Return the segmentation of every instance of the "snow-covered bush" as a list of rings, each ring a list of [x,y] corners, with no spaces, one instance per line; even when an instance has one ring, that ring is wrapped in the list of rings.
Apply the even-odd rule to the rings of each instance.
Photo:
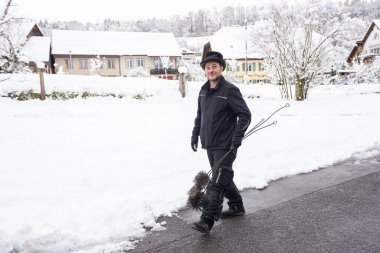
[[[151,75],[145,70],[144,69],[144,68],[140,66],[140,67],[135,68],[129,71],[128,76],[129,77],[148,77]]]
[[[380,56],[376,56],[373,62],[368,64],[355,65],[356,73],[355,77],[350,80],[350,82],[357,83],[380,83]]]
[[[46,95],[47,100],[48,99],[55,100],[67,100],[77,98],[81,98],[85,99],[93,97],[112,97],[123,98],[123,96],[121,95],[117,95],[113,93],[106,93],[102,94],[86,92],[76,92],[64,91],[66,92],[58,91],[54,91]],[[3,97],[12,98],[10,99],[21,101],[31,100],[36,99],[40,99],[40,93],[36,92],[32,90],[27,90],[29,91],[16,91],[10,92],[5,95],[1,96]],[[144,100],[147,96],[144,96]]]
[[[143,92],[133,95],[132,97],[137,100],[144,100],[148,98],[149,97],[154,96],[150,94],[149,94],[144,91]]]
[[[198,63],[186,61],[181,61],[179,65],[180,65],[180,69],[182,67],[186,68],[187,72],[186,73],[186,79],[189,81],[204,81],[205,79],[205,74],[203,70]]]

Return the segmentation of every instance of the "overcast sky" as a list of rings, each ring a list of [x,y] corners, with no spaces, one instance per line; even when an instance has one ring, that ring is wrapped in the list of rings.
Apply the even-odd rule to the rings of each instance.
[[[105,0],[41,0],[13,0],[15,7],[15,14],[32,18],[54,20],[69,20],[92,21],[100,21],[107,18],[122,20],[155,17],[167,17],[171,15],[185,15],[191,10],[196,10],[201,8],[210,9],[217,7],[231,5],[251,5],[255,2],[259,2],[259,0],[192,0],[188,1],[174,0]],[[1,3],[6,0],[0,0]]]
[[[183,1],[179,0],[92,0],[12,0],[15,5],[14,10],[15,15],[27,17],[39,20],[48,19],[49,21],[60,20],[78,20],[83,22],[90,21],[101,21],[107,18],[118,20],[126,20],[142,18],[157,17],[167,17],[173,15],[185,15],[191,10],[219,8],[224,6],[251,5],[262,5],[269,2],[268,0],[187,0]],[[0,0],[2,3],[7,0]],[[293,2],[298,0],[292,0]]]

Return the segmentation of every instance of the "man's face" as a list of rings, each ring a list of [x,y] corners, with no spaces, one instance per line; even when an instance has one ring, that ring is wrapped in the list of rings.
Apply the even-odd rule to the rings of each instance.
[[[208,62],[205,66],[205,73],[209,81],[216,81],[220,78],[221,74],[223,71],[223,67],[217,62]]]

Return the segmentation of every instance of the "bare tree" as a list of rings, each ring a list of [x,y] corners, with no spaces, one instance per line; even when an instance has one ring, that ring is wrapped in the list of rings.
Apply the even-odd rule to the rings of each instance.
[[[2,9],[0,20],[0,40],[5,41],[9,40],[5,33],[9,24],[9,10],[12,3],[12,0],[8,0],[8,2],[6,2],[4,6],[1,7]],[[0,54],[0,58],[1,56],[0,63],[0,67],[6,63],[6,60],[2,58],[1,49]],[[4,79],[5,80],[9,78]],[[2,79],[1,81],[3,81]]]
[[[28,38],[23,34],[19,34],[18,31],[13,30],[12,28],[17,27],[18,24],[23,21],[22,19],[13,17],[10,13],[10,9],[13,5],[12,4],[12,0],[7,0],[6,4],[3,7],[3,11],[1,12],[0,23],[0,72],[5,73],[21,72],[30,71],[24,62],[20,60],[20,50],[24,47],[28,40]]]
[[[288,99],[303,100],[307,98],[312,83],[318,79],[322,79],[326,71],[330,68],[329,55],[330,51],[333,47],[330,41],[338,31],[335,25],[326,21],[324,27],[317,20],[317,14],[321,15],[320,10],[314,10],[315,16],[312,11],[312,6],[309,6],[308,12],[300,13],[300,8],[293,8],[285,4],[280,6],[272,6],[269,11],[267,20],[262,20],[256,23],[255,43],[266,56],[266,67],[271,76],[272,81],[280,86],[280,90],[283,97]]]

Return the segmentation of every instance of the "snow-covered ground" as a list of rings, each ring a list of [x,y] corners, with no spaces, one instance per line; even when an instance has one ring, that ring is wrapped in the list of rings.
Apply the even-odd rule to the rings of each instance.
[[[171,215],[186,205],[187,191],[192,185],[193,176],[201,170],[209,171],[209,167],[205,151],[191,152],[190,138],[194,120],[200,83],[189,83],[188,94],[184,99],[180,95],[177,82],[151,78],[96,77],[45,75],[45,81],[48,93],[55,91],[72,91],[98,93],[114,93],[124,98],[102,97],[61,101],[47,100],[18,101],[0,97],[0,252],[9,252],[14,249],[24,252],[110,252],[134,247],[132,241],[143,237],[146,233],[145,227],[151,227],[155,230],[165,229],[165,225],[156,223],[155,219],[162,215]],[[308,100],[301,102],[282,100],[277,87],[268,85],[239,86],[252,112],[254,124],[288,102],[291,106],[282,110],[273,118],[278,124],[256,133],[244,141],[234,166],[236,183],[240,189],[265,187],[270,181],[300,173],[306,173],[353,156],[361,157],[378,154],[380,145],[380,84],[362,85],[347,86],[319,86],[312,89]],[[14,75],[9,80],[0,82],[0,96],[16,90],[39,89],[38,75]],[[146,96],[145,100],[134,99],[136,95]],[[0,75],[0,80],[6,76]]]

